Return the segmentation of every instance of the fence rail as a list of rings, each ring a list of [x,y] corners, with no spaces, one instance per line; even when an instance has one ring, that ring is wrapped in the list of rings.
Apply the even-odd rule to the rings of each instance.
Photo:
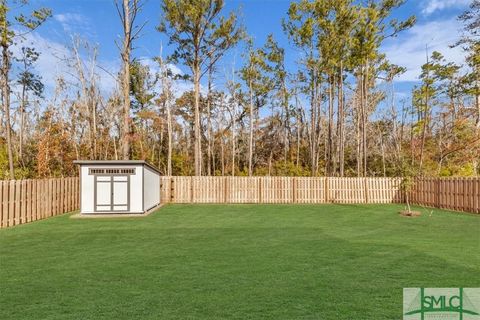
[[[79,206],[79,180],[77,176],[70,178],[41,179],[33,180],[20,180],[0,181],[0,227],[7,227],[34,221],[76,210]]]
[[[288,203],[296,204],[349,203],[403,203],[406,197],[401,190],[401,178],[352,178],[318,177],[207,177],[161,176],[161,202],[166,203]],[[0,227],[12,226],[42,219],[79,209],[79,177],[49,179],[0,181]],[[480,178],[417,178],[409,197],[411,203],[431,207],[476,213],[480,213]]]

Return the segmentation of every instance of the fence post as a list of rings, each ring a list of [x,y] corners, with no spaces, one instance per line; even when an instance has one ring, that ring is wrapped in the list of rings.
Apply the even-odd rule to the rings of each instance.
[[[263,199],[262,198],[262,177],[258,177],[258,203],[260,203],[261,204]]]
[[[4,227],[3,226],[4,213],[3,206],[2,208],[4,202],[3,195],[3,187],[4,185],[3,181],[0,181],[0,228]]]
[[[26,221],[29,222],[33,220],[32,218],[32,214],[31,207],[32,199],[31,180],[29,179],[27,180],[26,181]]]
[[[21,223],[21,218],[20,214],[21,214],[20,210],[21,200],[21,192],[22,180],[18,180],[16,181],[15,198],[15,213],[14,224],[17,225]]]
[[[328,182],[328,178],[326,175],[324,178],[324,195],[325,203],[329,203],[329,190],[328,186],[329,186]]]
[[[20,193],[21,195],[19,199],[19,224],[27,223],[26,222],[25,206],[26,200],[26,183],[24,179],[20,180]]]
[[[369,193],[368,184],[368,178],[366,177],[364,177],[364,193],[365,203],[368,204],[369,202],[369,198],[368,191]]]
[[[293,177],[292,180],[292,199],[293,203],[294,203],[298,202],[295,200],[297,200],[296,193],[296,177]]]
[[[225,177],[227,176],[223,177],[223,186],[224,190],[223,195],[223,203],[227,203],[227,177]]]
[[[477,184],[479,181],[475,178],[473,178],[472,181],[472,211],[470,212],[477,213],[478,204],[477,192],[478,194]],[[480,196],[480,195],[478,195],[479,198]]]
[[[193,186],[194,182],[194,178],[192,175],[190,178],[190,203],[193,203],[194,199],[194,190]]]

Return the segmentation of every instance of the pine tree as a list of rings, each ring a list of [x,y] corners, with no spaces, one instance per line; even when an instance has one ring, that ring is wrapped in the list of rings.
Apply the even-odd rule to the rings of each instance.
[[[158,29],[169,37],[169,43],[176,45],[175,50],[171,57],[172,61],[184,63],[190,69],[194,85],[194,115],[195,119],[194,126],[194,143],[195,175],[202,175],[201,122],[200,105],[200,82],[205,73],[232,47],[243,37],[243,28],[239,26],[237,16],[232,12],[227,18],[220,16],[224,5],[224,0],[163,0],[162,5],[163,17]]]
[[[2,58],[0,72],[0,82],[2,93],[4,111],[5,115],[7,144],[9,164],[9,174],[11,179],[14,179],[14,161],[13,157],[12,132],[10,113],[10,96],[11,92],[10,85],[10,73],[12,65],[12,54],[11,47],[15,41],[22,37],[26,33],[31,32],[36,29],[48,19],[51,15],[51,10],[46,8],[37,9],[27,16],[21,13],[13,17],[14,23],[9,15],[11,7],[7,0],[0,0],[0,42]],[[20,4],[25,5],[29,2],[25,0]]]

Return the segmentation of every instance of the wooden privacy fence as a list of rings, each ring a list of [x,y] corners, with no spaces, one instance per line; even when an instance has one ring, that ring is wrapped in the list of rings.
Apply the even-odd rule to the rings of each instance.
[[[480,213],[480,178],[416,178],[410,197],[412,203],[431,207],[476,213]]]
[[[347,178],[313,177],[184,177],[161,177],[161,196],[162,202],[177,203],[312,203],[395,203],[404,202],[400,187],[401,178]]]
[[[405,203],[405,196],[401,190],[401,178],[349,178],[327,177],[176,177],[161,177],[161,202],[179,203],[322,203]],[[409,197],[412,204],[475,213],[480,213],[480,178],[417,178]]]
[[[299,204],[342,203],[403,203],[405,198],[400,186],[402,178],[358,178],[312,177],[191,177],[174,176],[176,177],[161,177],[161,203],[295,203]],[[79,177],[39,180],[22,180],[0,181],[0,227],[6,227],[39,220],[79,209]],[[476,213],[480,213],[480,178],[417,178],[410,196],[411,203],[431,207]]]
[[[57,215],[76,210],[79,208],[79,177],[73,177],[71,178],[39,179],[35,180],[20,180],[0,181],[0,227],[6,227],[21,224],[46,218]]]

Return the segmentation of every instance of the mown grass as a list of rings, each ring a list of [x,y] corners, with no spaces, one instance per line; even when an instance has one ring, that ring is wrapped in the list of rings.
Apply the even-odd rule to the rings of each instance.
[[[396,214],[402,206],[391,205],[170,205],[143,219],[71,219],[66,215],[0,231],[0,319],[285,319],[401,319],[403,287],[480,287],[480,216],[435,210],[431,213],[421,208],[423,215],[418,218],[405,218]]]

